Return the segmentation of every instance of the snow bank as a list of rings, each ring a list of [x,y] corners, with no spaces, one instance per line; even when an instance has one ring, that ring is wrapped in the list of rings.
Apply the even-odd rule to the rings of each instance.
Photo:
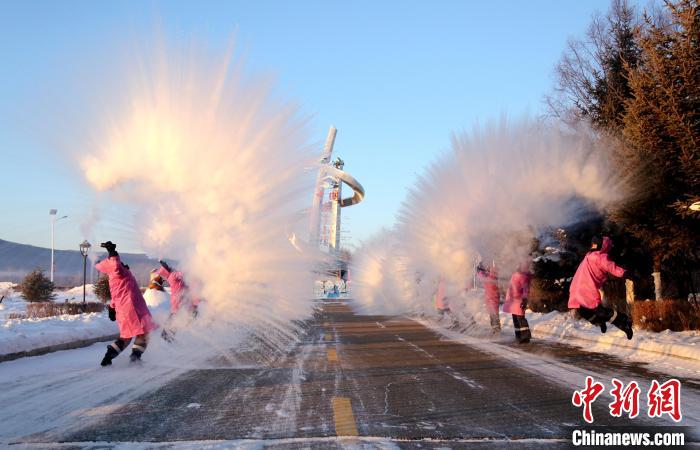
[[[6,295],[0,306],[0,355],[35,350],[35,349],[118,334],[118,328],[115,322],[109,320],[107,312],[59,316],[37,319],[8,319],[11,314],[25,314],[27,303],[22,297],[20,293],[13,290],[17,284],[6,282],[0,282],[0,295]],[[156,322],[162,324],[169,318],[169,292],[147,290],[144,296]],[[72,302],[82,302],[83,287],[79,286],[63,291],[56,291],[55,303]],[[86,301],[99,301],[94,294],[94,285],[86,285]]]
[[[12,288],[4,288],[1,286],[8,283],[0,283],[0,296],[5,296],[1,304],[0,302],[0,324],[5,321],[8,316],[12,314],[22,314],[26,312],[26,301],[22,299],[19,293],[13,291]]]
[[[547,314],[533,313],[528,313],[527,317],[534,337],[543,339],[563,341],[576,344],[591,351],[621,353],[626,355],[635,354],[643,360],[648,361],[648,353],[692,360],[694,364],[700,364],[700,331],[673,332],[669,330],[658,333],[645,330],[634,330],[634,336],[632,340],[628,340],[622,331],[610,325],[606,334],[601,333],[599,327],[594,326],[587,321],[574,319],[567,313],[552,312]],[[511,327],[513,319],[509,319]]]
[[[4,301],[0,305],[0,355],[27,351],[50,346],[118,334],[118,329],[115,322],[110,321],[106,312],[74,315],[66,315],[36,319],[7,319],[12,314],[25,314],[27,303],[15,289],[17,285],[9,282],[0,282],[0,296],[5,295]],[[83,287],[79,286],[65,291],[56,291],[55,303],[69,302],[82,302]],[[92,285],[86,285],[87,301],[97,301]]]
[[[0,324],[0,355],[33,350],[39,348],[81,340],[96,338],[109,335],[118,334],[118,329],[116,323],[109,320],[106,312],[74,315],[66,315],[37,319],[12,319]]]
[[[554,312],[544,314],[540,313],[527,312],[526,317],[529,323],[534,339],[561,343],[576,346],[588,351],[608,354],[635,361],[655,364],[656,369],[671,373],[681,369],[696,377],[700,375],[700,331],[673,332],[668,330],[660,333],[635,329],[633,340],[628,340],[623,332],[610,324],[607,333],[601,333],[599,328],[582,319],[576,319],[568,313]],[[469,292],[451,305],[465,334],[481,339],[505,343],[513,342],[514,338],[512,315],[500,313],[502,328],[500,335],[492,336],[489,324],[489,317],[483,309],[480,299],[483,293],[479,290]],[[443,329],[453,326],[452,319],[446,317],[441,320],[434,319],[430,321]]]
[[[14,313],[21,314],[25,314],[27,302],[21,296],[20,292],[15,290],[17,286],[15,283],[7,282],[0,282],[0,297],[5,296],[1,304],[0,302],[0,324],[6,320],[9,315]],[[54,302],[59,303],[82,303],[83,299],[83,288],[82,285],[63,291],[54,291],[55,295]],[[101,301],[94,295],[94,287],[92,284],[86,285],[86,302],[97,302]]]
[[[56,297],[54,300],[56,302],[67,302],[74,303],[83,301],[83,289],[82,285],[63,291],[55,291]],[[86,294],[86,302],[99,302],[100,300],[95,296],[94,291],[94,284],[87,284],[85,288]]]

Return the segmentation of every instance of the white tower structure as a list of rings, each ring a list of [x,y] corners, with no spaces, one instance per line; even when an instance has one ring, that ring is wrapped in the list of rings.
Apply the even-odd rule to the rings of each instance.
[[[309,237],[309,242],[313,245],[317,245],[332,256],[337,257],[340,247],[341,209],[361,202],[365,194],[364,189],[356,179],[343,171],[344,161],[338,158],[331,164],[331,157],[337,132],[335,127],[331,125],[321,157],[312,207]],[[350,186],[353,190],[353,197],[342,198],[342,184]]]

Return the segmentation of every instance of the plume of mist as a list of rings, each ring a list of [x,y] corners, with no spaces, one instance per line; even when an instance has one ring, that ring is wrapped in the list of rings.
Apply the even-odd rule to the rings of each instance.
[[[354,289],[371,312],[431,310],[438,279],[442,278],[453,303],[468,297],[465,289],[472,287],[475,263],[480,262],[486,265],[497,264],[502,278],[508,279],[510,274],[528,260],[534,238],[551,229],[580,221],[620,200],[624,194],[622,178],[612,173],[601,140],[585,128],[567,133],[555,126],[538,123],[528,119],[512,122],[504,120],[452,136],[452,149],[438,157],[416,181],[400,207],[395,227],[389,234],[366,242],[355,254]],[[372,292],[387,289],[384,294]],[[381,296],[385,301],[374,301]]]
[[[136,210],[136,234],[142,238],[142,248],[152,257],[175,261],[196,294],[204,299],[198,320],[177,319],[175,324],[186,330],[178,333],[178,347],[200,352],[209,347],[222,351],[234,346],[245,336],[254,336],[272,350],[285,344],[294,332],[290,321],[307,317],[311,310],[311,255],[303,254],[288,241],[293,232],[306,230],[303,212],[312,198],[313,177],[308,168],[314,165],[305,125],[295,106],[272,97],[270,83],[263,78],[246,77],[241,61],[231,49],[220,54],[195,46],[184,52],[173,46],[143,53],[142,62],[125,68],[125,85],[118,88],[121,100],[107,106],[104,119],[91,140],[99,144],[80,158],[85,177],[96,190],[105,192]]]

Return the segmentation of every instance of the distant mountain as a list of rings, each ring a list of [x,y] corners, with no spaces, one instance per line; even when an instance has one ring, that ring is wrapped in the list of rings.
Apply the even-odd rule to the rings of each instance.
[[[51,257],[51,249],[11,242],[0,239],[0,281],[21,281],[27,273],[37,268],[42,269],[48,276]],[[73,287],[82,284],[83,274],[83,258],[78,250],[54,250],[54,262],[55,268],[54,279],[57,286]],[[142,285],[147,284],[151,269],[159,267],[157,260],[151,259],[144,254],[120,253],[122,261],[130,266],[131,270]],[[96,279],[97,272],[94,268],[94,262],[106,257],[106,252],[98,245],[91,248],[87,263],[87,280]]]

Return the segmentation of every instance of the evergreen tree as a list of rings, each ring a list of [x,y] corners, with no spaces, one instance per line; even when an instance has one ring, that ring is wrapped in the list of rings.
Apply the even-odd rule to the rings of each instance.
[[[659,271],[665,266],[675,275],[681,275],[678,296],[685,297],[691,288],[688,274],[700,261],[697,239],[700,228],[700,215],[689,210],[688,206],[700,198],[700,15],[697,1],[681,0],[667,3],[666,16],[654,19],[647,17],[639,35],[640,57],[635,67],[628,66],[628,80],[632,95],[625,103],[626,114],[623,123],[624,145],[618,159],[621,169],[632,172],[638,182],[635,196],[612,217],[646,245],[653,255],[655,270]]]
[[[104,303],[109,303],[111,299],[111,292],[109,288],[108,276],[104,274],[100,274],[94,286],[94,291],[96,296]]]
[[[595,17],[588,31],[586,40],[571,40],[557,68],[558,79],[556,89],[557,96],[547,98],[552,114],[570,123],[582,120],[588,120],[601,131],[615,132],[621,130],[625,112],[625,101],[632,95],[627,80],[628,71],[636,66],[639,56],[640,50],[635,40],[634,31],[638,21],[637,11],[624,0],[613,0],[607,15]]]
[[[49,280],[40,269],[36,269],[29,273],[18,287],[18,289],[24,299],[29,302],[40,302],[51,301],[55,298],[54,289],[54,283]]]

